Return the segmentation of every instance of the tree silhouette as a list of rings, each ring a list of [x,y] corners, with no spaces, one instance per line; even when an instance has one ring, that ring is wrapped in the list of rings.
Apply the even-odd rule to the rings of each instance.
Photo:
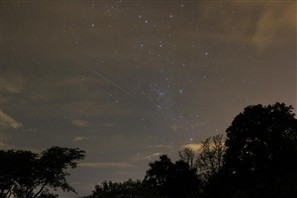
[[[196,165],[194,160],[195,156],[195,154],[193,150],[194,149],[192,149],[188,147],[187,147],[183,149],[179,151],[178,150],[178,154],[181,160],[185,162],[189,165],[189,167],[194,169],[195,167],[196,169]]]
[[[150,168],[146,173],[145,179],[144,179],[146,183],[150,184],[153,188],[157,189],[163,194],[167,192],[169,187],[168,188],[168,183],[171,172],[172,172],[173,164],[172,162],[167,155],[162,155],[159,157],[159,161],[156,161],[152,163],[149,163]]]
[[[32,176],[33,171],[34,173],[34,166],[32,166],[35,162],[37,155],[29,151],[19,151],[9,150],[7,151],[1,150],[0,153],[0,197],[10,197],[13,193],[15,196],[20,193],[21,187],[23,183],[31,187],[34,182]]]
[[[219,134],[219,135],[212,136],[203,141],[201,141],[201,148],[198,154],[196,161],[197,166],[200,174],[202,174],[205,179],[207,180],[219,172],[223,165],[223,160],[225,152],[224,140],[223,135]]]
[[[287,106],[283,103],[275,103],[277,104],[267,106],[259,105],[249,106],[244,109],[244,112],[236,116],[231,125],[226,131],[227,135],[226,146],[225,164],[224,167],[232,182],[232,186],[237,187],[243,190],[248,190],[253,189],[254,194],[255,193],[264,189],[263,185],[273,185],[277,182],[281,183],[288,178],[284,178],[289,173],[291,176],[296,175],[297,157],[297,122],[292,111],[293,110],[292,106]],[[283,181],[278,181],[281,177]]]
[[[199,177],[202,179],[203,185],[202,187],[204,194],[212,195],[215,197],[221,197],[222,193],[224,190],[222,179],[223,175],[222,176],[222,171],[224,159],[225,150],[224,141],[225,140],[223,135],[219,134],[219,135],[212,136],[201,142],[201,147],[198,152],[196,159],[196,166],[198,170]]]
[[[153,188],[158,189],[162,197],[173,197],[171,198],[180,197],[185,197],[185,198],[194,196],[199,194],[200,186],[200,181],[196,173],[196,169],[190,168],[189,164],[181,160],[174,163],[169,159],[167,155],[162,155],[159,160],[149,164],[150,168],[146,173],[145,177],[144,182],[148,184]]]
[[[119,182],[109,182],[105,181],[100,184],[95,186],[95,191],[93,191],[91,195],[84,198],[128,198],[126,197],[133,198],[158,198],[159,196],[158,192],[154,189],[150,188],[150,187],[139,180],[134,181],[131,179],[127,180],[129,181]]]
[[[77,160],[83,159],[85,155],[85,152],[79,149],[56,147],[51,147],[40,154],[36,154],[29,151],[11,150],[6,151],[2,150],[0,152],[0,197],[6,198],[13,196],[18,198],[53,197],[57,197],[50,193],[50,189],[54,189],[60,188],[64,191],[70,192],[68,191],[76,192],[67,182],[66,178],[69,174],[65,169],[77,167]]]

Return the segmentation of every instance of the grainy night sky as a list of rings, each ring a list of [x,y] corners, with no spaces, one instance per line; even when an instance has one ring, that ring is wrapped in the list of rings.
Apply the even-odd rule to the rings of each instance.
[[[87,157],[71,174],[69,180],[81,196],[88,194],[94,189],[94,184],[103,180],[123,181],[129,178],[142,179],[150,161],[157,159],[159,153],[166,153],[175,160],[178,150],[187,145],[197,148],[201,140],[216,134],[223,133],[235,117],[246,105],[283,102],[296,108],[296,2],[264,1],[223,2],[219,1],[120,1],[1,1],[1,135],[2,149],[28,149],[38,152],[54,145],[70,147],[79,147],[87,152]]]

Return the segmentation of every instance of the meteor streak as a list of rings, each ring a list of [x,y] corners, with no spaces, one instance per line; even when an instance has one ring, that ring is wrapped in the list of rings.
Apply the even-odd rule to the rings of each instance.
[[[130,93],[115,83],[107,78],[101,74],[100,74],[91,68],[88,67],[84,65],[81,65],[86,68],[90,71],[106,81],[115,87],[119,89],[125,93],[131,96],[132,96]]]

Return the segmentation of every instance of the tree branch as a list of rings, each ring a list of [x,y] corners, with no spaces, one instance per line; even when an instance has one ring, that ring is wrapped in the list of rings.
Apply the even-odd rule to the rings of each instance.
[[[47,182],[45,182],[41,187],[37,193],[32,197],[35,198],[42,192],[44,188],[47,184]]]

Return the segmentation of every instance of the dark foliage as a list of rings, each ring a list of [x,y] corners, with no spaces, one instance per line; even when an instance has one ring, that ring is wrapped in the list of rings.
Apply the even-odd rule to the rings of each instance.
[[[95,191],[93,191],[91,195],[85,198],[124,198],[128,197],[133,198],[178,198],[182,197],[185,198],[196,197],[199,193],[200,185],[201,183],[196,172],[196,168],[190,168],[188,164],[184,161],[180,160],[174,163],[165,155],[161,155],[160,159],[150,164],[151,168],[147,171],[144,181],[137,180],[137,181],[130,180],[123,182],[103,182],[99,185],[95,185]]]
[[[196,172],[197,171],[195,168],[191,168],[188,163],[184,162],[185,161],[180,160],[174,163],[165,155],[161,155],[159,160],[149,164],[150,168],[147,172],[145,177],[144,182],[148,184],[153,188],[158,190],[163,197],[171,197],[173,198],[178,197],[182,197],[186,198],[189,197],[193,197],[199,194],[200,185],[201,183]]]
[[[275,197],[277,193],[282,192],[279,194],[293,193],[297,194],[296,187],[297,181],[290,182],[291,178],[296,178],[297,156],[297,122],[292,112],[293,108],[282,103],[275,103],[277,104],[265,106],[259,105],[245,107],[244,112],[236,116],[230,127],[227,130],[226,150],[224,170],[225,170],[225,176],[229,181],[230,191],[235,191],[247,194],[253,197],[260,197],[270,192],[274,192],[272,196]]]
[[[56,147],[52,147],[39,154],[35,154],[30,151],[10,150],[6,151],[2,150],[0,152],[0,197],[4,198],[13,196],[19,198],[49,197],[56,197],[56,195],[51,194],[48,190],[60,188],[64,191],[70,191],[75,192],[73,188],[67,183],[66,176],[70,174],[66,172],[66,169],[71,168],[75,168],[77,165],[77,160],[83,159],[85,155],[85,152],[78,149]]]
[[[95,187],[95,191],[93,191],[91,195],[86,197],[87,198],[158,198],[159,196],[158,192],[156,190],[152,189],[147,185],[146,185],[139,180],[135,181],[134,181],[130,179],[128,181],[122,182],[109,182],[105,181],[100,184],[102,185],[96,185]]]

